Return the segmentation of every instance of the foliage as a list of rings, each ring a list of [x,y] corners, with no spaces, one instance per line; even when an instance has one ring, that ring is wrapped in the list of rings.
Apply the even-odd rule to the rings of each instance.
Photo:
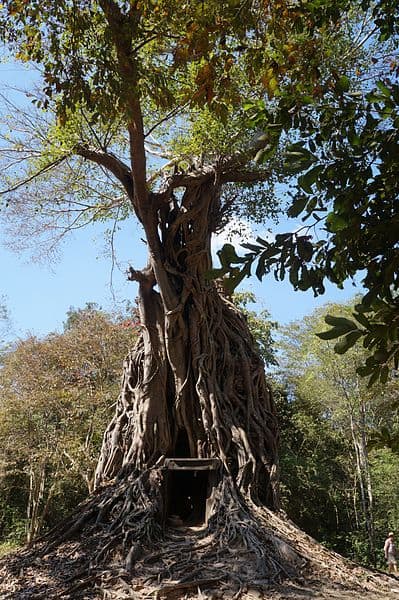
[[[254,294],[250,292],[238,292],[233,295],[233,302],[241,311],[247,319],[248,325],[253,336],[259,352],[266,366],[277,366],[277,359],[276,355],[275,342],[272,336],[272,331],[277,328],[277,323],[270,320],[270,314],[266,309],[259,312],[247,309],[248,304],[256,303],[256,298]]]
[[[97,168],[106,154],[114,156],[128,164],[131,160],[133,128],[141,139],[133,148],[145,151],[145,159],[133,160],[133,167],[148,170],[147,185],[153,190],[175,171],[185,172],[204,164],[221,164],[234,158],[235,168],[252,172],[241,183],[236,176],[224,202],[224,215],[236,214],[257,220],[276,213],[277,205],[274,188],[280,169],[280,158],[270,156],[270,165],[252,161],[265,144],[254,131],[245,106],[266,97],[273,112],[287,97],[318,96],[317,82],[327,81],[331,68],[345,74],[347,68],[338,49],[348,44],[348,31],[341,16],[353,3],[312,0],[302,5],[293,5],[288,1],[247,3],[243,0],[206,1],[199,5],[168,0],[124,3],[105,0],[76,6],[62,0],[39,3],[10,0],[2,4],[0,12],[0,35],[15,58],[37,64],[43,77],[42,91],[32,96],[37,109],[36,118],[10,100],[5,101],[9,132],[4,138],[2,179],[10,201],[3,218],[11,220],[12,244],[19,237],[26,247],[33,238],[38,245],[40,235],[53,236],[51,246],[63,239],[63,232],[100,220],[127,218],[133,209],[126,200],[126,181],[111,168],[114,183]],[[41,247],[41,253],[50,246],[46,238]],[[24,125],[15,125],[14,114]],[[88,147],[99,153],[89,155]]]
[[[357,368],[360,376],[369,376],[369,386],[378,380],[382,383],[386,383],[393,367],[397,371],[399,363],[399,321],[397,296],[393,296],[390,288],[380,295],[374,287],[371,294],[367,294],[359,304],[355,305],[352,315],[355,320],[341,317],[326,316],[325,320],[326,324],[332,326],[329,330],[315,334],[322,339],[329,339],[342,338],[334,346],[336,352],[343,354],[356,343],[358,339],[363,339],[363,346],[369,350],[369,356],[365,359],[364,363]]]
[[[135,337],[136,325],[131,318],[108,315],[91,303],[85,309],[69,310],[66,331],[61,334],[51,334],[41,340],[32,337],[19,342],[6,354],[0,374],[2,397],[0,405],[0,450],[1,470],[0,483],[2,498],[0,509],[0,536],[4,539],[20,539],[22,533],[33,538],[40,529],[53,523],[73,508],[87,490],[91,492],[95,466],[104,427],[109,417],[110,409],[118,392],[120,363]]]
[[[274,113],[262,100],[246,106],[249,121],[255,128],[264,130],[264,147],[259,150],[259,161],[266,160],[277,152],[282,139],[292,138],[282,153],[290,203],[287,213],[293,220],[301,217],[304,224],[294,231],[278,234],[273,242],[257,239],[255,244],[243,244],[249,252],[231,267],[224,267],[227,274],[240,262],[242,275],[249,275],[254,262],[258,279],[271,271],[278,280],[288,277],[294,289],[303,291],[312,289],[315,295],[324,293],[326,279],[341,287],[344,281],[359,274],[367,293],[355,308],[353,325],[330,330],[329,339],[346,335],[337,345],[337,351],[344,352],[360,339],[369,351],[369,357],[359,371],[362,376],[371,375],[370,382],[385,382],[392,367],[397,368],[399,356],[398,333],[398,268],[399,264],[398,243],[399,218],[397,177],[399,150],[398,21],[397,12],[390,3],[378,2],[371,5],[363,1],[363,8],[369,10],[370,30],[361,32],[368,41],[369,65],[361,64],[344,74],[332,70],[326,81],[319,83],[319,102],[316,95],[305,97],[286,96]],[[361,36],[355,35],[356,45]]]
[[[274,390],[280,421],[281,433],[280,456],[282,504],[289,517],[308,533],[329,547],[345,555],[350,555],[352,549],[346,538],[347,533],[351,531],[352,523],[352,507],[348,490],[351,484],[347,458],[350,447],[347,440],[341,435],[330,419],[326,419],[322,405],[309,398],[304,399],[298,396],[295,391],[293,396],[281,387]]]
[[[62,0],[38,4],[14,0],[3,3],[0,25],[3,38],[19,59],[37,62],[43,67],[45,105],[55,96],[60,119],[66,120],[68,110],[75,111],[83,106],[90,111],[93,120],[100,119],[107,123],[112,117],[125,110],[132,94],[154,104],[158,110],[172,110],[187,103],[194,106],[208,105],[216,115],[241,100],[237,86],[237,72],[243,70],[251,84],[261,85],[272,97],[276,95],[280,80],[290,75],[293,86],[314,85],[309,75],[318,65],[323,42],[316,34],[329,23],[338,21],[347,4],[336,7],[334,2],[309,2],[301,8],[286,2],[246,4],[238,0],[208,1],[197,5],[166,0],[155,3],[149,1],[120,3],[103,0],[76,7]],[[123,56],[128,50],[132,59],[132,71],[123,60]],[[296,67],[290,71],[288,65],[294,62]],[[117,31],[119,46],[114,44]]]
[[[394,477],[399,465],[397,457],[387,447],[386,431],[391,433],[394,440],[398,429],[396,406],[398,394],[397,381],[393,380],[385,386],[378,383],[370,390],[356,371],[364,358],[365,349],[354,346],[343,355],[335,353],[330,340],[321,340],[315,336],[326,314],[351,314],[352,305],[327,305],[304,319],[285,328],[280,345],[282,353],[280,360],[282,367],[281,380],[289,391],[284,414],[289,414],[286,442],[284,421],[282,435],[282,480],[289,479],[292,490],[285,510],[298,512],[304,527],[313,531],[309,516],[317,506],[335,502],[335,508],[326,515],[320,515],[320,520],[330,531],[324,532],[322,526],[313,534],[339,550],[369,564],[381,559],[378,549],[390,523],[395,524],[397,517],[394,490],[382,500],[384,492],[384,478]],[[295,489],[304,485],[309,486],[306,494],[301,491],[301,499],[307,498],[300,511],[295,505]],[[297,438],[304,450],[296,458],[292,449]],[[301,464],[303,475],[299,477],[292,466],[295,461]],[[324,452],[332,459],[322,468]],[[335,524],[330,521],[335,512],[337,520]],[[311,503],[306,502],[310,495],[313,499]],[[290,504],[293,495],[294,501],[292,510]],[[312,480],[313,473],[319,474]]]

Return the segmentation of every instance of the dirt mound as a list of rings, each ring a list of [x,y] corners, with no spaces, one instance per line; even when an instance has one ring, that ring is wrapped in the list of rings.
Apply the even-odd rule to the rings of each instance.
[[[268,563],[260,564],[259,557],[244,540],[236,538],[234,543],[224,547],[219,544],[214,532],[207,526],[189,527],[176,523],[168,523],[158,542],[136,543],[126,556],[121,547],[115,547],[110,555],[104,552],[107,537],[104,528],[93,524],[79,533],[79,539],[66,541],[54,546],[54,539],[41,541],[33,547],[4,557],[0,562],[0,598],[17,600],[38,599],[135,599],[155,598],[169,600],[180,598],[215,599],[219,598],[255,600],[267,599],[271,600],[316,599],[343,600],[360,596],[368,600],[387,600],[399,597],[399,583],[395,578],[364,569],[321,546],[282,516],[260,508],[258,517],[265,523],[265,539],[270,538],[270,545],[264,549],[269,561],[281,561],[272,576]],[[97,556],[108,556],[104,562],[96,560]]]

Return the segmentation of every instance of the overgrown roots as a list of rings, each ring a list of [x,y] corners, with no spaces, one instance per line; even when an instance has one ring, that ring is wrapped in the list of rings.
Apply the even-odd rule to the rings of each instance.
[[[323,548],[293,525],[284,516],[257,505],[241,495],[231,478],[225,476],[215,490],[213,507],[207,523],[196,527],[162,520],[162,483],[166,470],[160,465],[137,476],[132,475],[123,481],[105,487],[80,507],[74,516],[48,535],[42,548],[42,555],[56,554],[61,545],[77,538],[79,546],[84,547],[86,562],[64,587],[61,597],[69,598],[160,598],[197,597],[198,590],[211,590],[211,597],[238,598],[250,590],[266,591],[287,580],[301,586],[308,580],[328,580],[352,588],[373,590],[387,584],[381,578],[361,569],[349,561]],[[23,594],[12,597],[24,598]]]
[[[146,326],[138,343],[125,361],[122,388],[115,415],[105,434],[96,480],[98,485],[135,470],[139,471],[152,466],[163,456],[182,456],[196,458],[219,458],[225,470],[234,480],[241,491],[250,495],[252,499],[273,508],[278,508],[277,420],[271,394],[265,379],[263,364],[254,348],[254,342],[245,319],[230,301],[221,297],[212,284],[203,293],[191,297],[175,314],[166,314],[158,293],[151,290],[142,296]]]

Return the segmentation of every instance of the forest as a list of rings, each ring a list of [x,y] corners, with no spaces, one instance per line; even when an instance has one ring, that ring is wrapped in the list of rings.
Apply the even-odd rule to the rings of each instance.
[[[334,352],[332,345],[317,338],[314,333],[322,329],[325,314],[351,314],[354,305],[326,305],[301,321],[282,328],[272,321],[267,313],[258,314],[249,308],[255,297],[248,293],[237,293],[235,301],[247,316],[251,330],[267,367],[274,367],[270,376],[277,405],[282,440],[280,446],[282,508],[293,521],[326,546],[366,566],[384,568],[383,543],[387,529],[397,530],[399,519],[397,500],[399,493],[399,419],[397,414],[398,382],[393,378],[387,385],[370,387],[355,371],[364,359],[365,349],[358,347],[341,356]],[[2,392],[1,427],[1,554],[31,541],[41,533],[52,527],[93,489],[95,465],[100,451],[102,434],[111,415],[111,408],[119,392],[120,369],[126,350],[138,336],[138,321],[124,315],[107,313],[91,302],[82,309],[73,309],[66,317],[63,334],[49,334],[45,339],[29,338],[19,341],[16,346],[3,352],[0,380]]]
[[[7,0],[0,6],[0,35],[6,60],[22,62],[38,74],[22,105],[4,92],[0,131],[0,224],[10,246],[50,260],[73,231],[108,222],[107,240],[115,263],[114,235],[120,222],[131,224],[133,257],[125,277],[138,287],[137,303],[115,312],[105,311],[90,297],[85,307],[69,309],[62,330],[42,337],[27,336],[1,348],[0,453],[0,596],[7,598],[352,598],[391,598],[398,590],[395,576],[384,573],[383,539],[397,524],[399,309],[399,213],[398,209],[399,123],[399,14],[393,0],[347,2],[330,0],[214,0],[181,3],[167,0]],[[360,293],[345,305],[328,304],[289,326],[278,326],[269,313],[251,309],[256,297],[245,289],[246,278],[255,277],[267,288],[269,279],[287,280],[297,294],[324,295],[327,283],[341,288],[351,280]],[[222,230],[236,235],[248,225],[254,235],[213,252],[213,240]],[[138,264],[134,228],[138,229],[147,254],[147,264]],[[7,328],[6,303],[0,317]]]

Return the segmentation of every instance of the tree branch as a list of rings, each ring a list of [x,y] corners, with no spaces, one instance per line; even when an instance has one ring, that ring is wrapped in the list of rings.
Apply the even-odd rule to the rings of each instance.
[[[134,188],[132,175],[128,166],[121,160],[111,153],[78,144],[75,149],[76,153],[84,158],[104,167],[114,175],[123,185],[130,199],[133,200],[134,194]]]
[[[213,177],[216,180],[221,183],[252,183],[266,181],[271,175],[270,171],[257,169],[245,169],[238,166],[235,167],[231,164],[224,165],[219,166],[217,165],[207,165],[193,170],[189,172],[178,173],[171,176],[167,181],[164,190],[172,190],[179,187],[188,187],[202,183]]]
[[[220,182],[223,183],[253,183],[266,181],[270,176],[272,172],[265,170],[237,170],[232,169],[222,173],[220,176]]]
[[[31,176],[17,183],[13,186],[4,190],[0,191],[0,195],[4,195],[12,192],[29,183],[41,175],[45,173],[53,168],[57,166],[66,159],[68,155],[64,155],[48,164],[44,167],[35,173]]]
[[[113,0],[100,0],[100,5],[106,17],[115,48],[118,60],[118,70],[125,82],[126,89],[129,93],[125,92],[125,111],[129,136],[131,161],[131,176],[134,182],[132,200],[138,216],[142,220],[142,213],[147,208],[148,192],[146,182],[146,159],[144,145],[144,127],[139,95],[136,89],[138,76],[136,60],[133,54],[132,42],[137,32],[137,28],[141,14],[134,5],[127,15],[123,13],[119,5]]]
[[[152,126],[145,134],[145,138],[149,137],[155,129],[163,123],[175,116],[185,108],[189,105],[190,101],[187,101],[182,105],[175,108],[168,113],[161,119]]]

